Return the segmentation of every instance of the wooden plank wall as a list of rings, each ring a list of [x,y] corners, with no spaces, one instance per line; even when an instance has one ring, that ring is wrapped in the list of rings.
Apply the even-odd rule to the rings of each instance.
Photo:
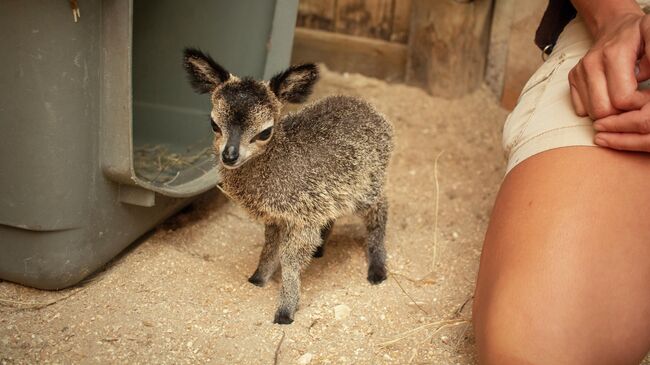
[[[473,90],[484,81],[492,15],[494,0],[300,0],[292,59],[293,63],[312,62],[324,62],[330,69],[340,72],[354,72],[390,81],[405,82],[423,87],[433,95],[448,97],[457,97]]]
[[[408,46],[406,77],[408,83],[422,87],[432,94],[447,97],[459,97],[472,90],[476,89],[484,80],[493,5],[493,0],[450,1],[413,0],[413,8],[411,20],[411,33]]]
[[[335,20],[336,0],[300,0],[298,11],[297,26],[310,29],[320,30],[333,32],[335,28]]]
[[[361,37],[379,39],[391,42],[407,43],[408,37],[411,0],[300,0],[298,15],[297,26],[314,30],[319,30]]]
[[[295,32],[292,60],[293,64],[309,62],[323,62],[329,69],[340,72],[358,73],[392,82],[400,82],[404,80],[405,72],[407,48],[404,44],[373,39],[350,36],[343,34],[301,28],[297,28]]]
[[[406,59],[412,0],[300,0],[292,59],[292,63],[311,62],[324,62],[330,69],[340,72],[360,73],[389,81],[401,81],[405,80]]]
[[[508,109],[513,109],[521,91],[527,81],[542,63],[541,52],[535,45],[533,41],[536,29],[541,19],[547,4],[546,0],[529,0],[525,2],[515,1],[513,15],[511,22],[511,27],[508,39],[507,58],[505,66],[503,70],[504,76],[501,100],[502,106]]]

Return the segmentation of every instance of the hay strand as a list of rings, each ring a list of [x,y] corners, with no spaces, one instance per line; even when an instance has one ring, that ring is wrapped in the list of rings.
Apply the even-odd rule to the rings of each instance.
[[[418,309],[424,313],[424,314],[429,315],[429,313],[421,307],[409,293],[405,290],[401,284],[397,279],[395,275],[391,275],[391,278],[396,282],[398,286],[401,290],[411,301]]]
[[[184,170],[193,169],[200,171],[203,175],[208,172],[199,166],[213,160],[213,152],[211,147],[206,147],[196,150],[196,146],[189,146],[184,153],[172,152],[166,145],[141,145],[134,148],[134,169],[137,176],[146,181],[153,184],[164,185],[172,185],[182,174]]]
[[[469,321],[465,319],[454,319],[450,320],[446,320],[434,322],[422,325],[412,329],[404,332],[394,339],[379,344],[380,347],[386,347],[392,345],[401,341],[407,338],[416,333],[428,328],[433,327],[437,327],[433,332],[429,338],[442,330],[447,328],[456,326],[465,323],[469,323]]]
[[[435,197],[434,220],[433,254],[432,263],[432,267],[431,271],[434,272],[437,259],[438,237],[439,206],[439,200],[440,190],[438,174],[438,166],[440,157],[444,154],[444,150],[439,152],[435,160],[434,167],[434,172],[435,192],[436,190]]]
[[[281,347],[285,338],[286,334],[283,330],[282,335],[282,336],[279,341],[275,351],[274,358],[274,365],[277,365],[279,362],[279,356],[281,351]]]

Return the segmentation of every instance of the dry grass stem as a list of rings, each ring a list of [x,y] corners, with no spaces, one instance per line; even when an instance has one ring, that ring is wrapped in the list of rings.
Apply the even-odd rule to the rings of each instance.
[[[134,152],[134,168],[137,175],[144,180],[153,183],[169,185],[180,176],[182,171],[188,169],[194,169],[204,173],[208,172],[197,165],[201,164],[212,159],[213,152],[211,147],[205,147],[200,149],[194,153],[189,152],[195,150],[197,146],[189,147],[186,153],[179,153],[171,152],[169,148],[163,145],[143,145],[137,146]]]
[[[440,157],[443,155],[444,151],[440,151],[435,160],[434,167],[434,173],[435,191],[436,189],[435,197],[434,220],[434,234],[432,266],[431,272],[435,272],[435,267],[437,260],[438,234],[439,207],[439,199],[440,191],[438,173],[438,165]]]
[[[418,354],[418,352],[417,348],[413,348],[412,354],[408,361],[408,364],[412,364],[413,361],[413,359],[414,361]]]
[[[391,277],[397,284],[401,290],[412,302],[418,309],[424,313],[424,314],[429,315],[429,313],[421,307],[409,293],[405,290],[401,284],[394,275],[391,275]]]
[[[419,286],[435,284],[437,282],[436,281],[432,272],[427,273],[426,275],[419,279],[411,277],[411,276],[397,272],[391,272],[391,276],[392,275],[398,276],[407,280]]]
[[[454,317],[457,318],[461,315],[464,309],[469,302],[474,299],[474,295],[470,295],[463,303],[454,313]]]
[[[454,319],[452,320],[446,320],[434,322],[422,325],[407,331],[403,333],[396,338],[392,340],[384,342],[379,344],[379,346],[384,347],[389,346],[396,343],[401,341],[407,338],[411,335],[427,328],[439,326],[434,330],[433,335],[444,329],[465,323],[469,323],[469,321],[465,319]]]
[[[467,323],[467,325],[460,334],[457,338],[456,342],[454,345],[454,351],[458,351],[462,342],[469,328],[471,327],[469,323]]]
[[[279,360],[279,355],[281,351],[281,347],[283,342],[285,338],[286,333],[283,330],[282,335],[282,336],[276,348],[274,358],[274,365],[277,365]]]

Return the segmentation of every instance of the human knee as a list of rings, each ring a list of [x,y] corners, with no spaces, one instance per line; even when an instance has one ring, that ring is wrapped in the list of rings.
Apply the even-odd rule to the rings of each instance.
[[[474,304],[473,319],[479,357],[479,363],[484,364],[560,364],[559,360],[549,357],[554,354],[553,343],[556,339],[548,330],[554,326],[550,323],[544,323],[547,319],[543,318],[537,313],[519,308],[508,309],[485,301],[477,300]]]
[[[483,298],[479,295],[473,306],[474,319],[473,320],[480,364],[637,364],[648,349],[641,343],[635,343],[622,333],[614,328],[600,331],[593,330],[594,321],[589,319],[589,307],[581,310],[586,315],[575,314],[569,303],[553,303],[542,299],[534,294],[523,292],[515,297],[497,292]]]

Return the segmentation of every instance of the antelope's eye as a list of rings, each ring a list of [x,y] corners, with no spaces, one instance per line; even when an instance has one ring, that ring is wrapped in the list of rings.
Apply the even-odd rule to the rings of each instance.
[[[217,124],[211,118],[211,124],[212,130],[216,133],[217,133],[221,134],[221,130]]]
[[[261,141],[265,141],[269,139],[271,136],[273,127],[268,127],[261,132],[252,139],[251,142],[253,142],[257,140]]]

